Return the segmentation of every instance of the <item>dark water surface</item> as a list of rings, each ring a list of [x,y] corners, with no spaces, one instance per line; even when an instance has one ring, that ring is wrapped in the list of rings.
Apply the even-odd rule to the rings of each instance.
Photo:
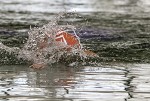
[[[77,32],[84,46],[85,47],[92,50],[98,54],[100,58],[92,61],[95,61],[99,64],[110,64],[106,66],[102,65],[95,67],[90,65],[81,67],[71,68],[61,65],[57,65],[40,70],[29,69],[27,65],[15,65],[24,63],[13,56],[7,56],[8,53],[1,50],[0,59],[0,101],[21,101],[19,100],[27,101],[32,101],[36,100],[41,101],[108,101],[150,101],[150,88],[149,83],[150,63],[150,0],[0,0],[0,41],[11,47],[17,46],[21,48],[26,41],[28,31],[30,27],[39,26],[46,24],[55,17],[58,16],[58,12],[67,12],[66,17],[59,21],[59,24],[74,24],[77,28]]]

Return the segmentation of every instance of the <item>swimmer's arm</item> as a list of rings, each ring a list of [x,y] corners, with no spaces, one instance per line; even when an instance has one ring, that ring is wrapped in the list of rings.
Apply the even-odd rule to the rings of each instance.
[[[47,33],[45,33],[46,37],[51,37],[51,35]]]

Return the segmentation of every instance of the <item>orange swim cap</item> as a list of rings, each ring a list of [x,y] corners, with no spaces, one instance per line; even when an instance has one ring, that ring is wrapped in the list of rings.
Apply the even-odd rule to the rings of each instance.
[[[55,40],[58,41],[62,42],[67,45],[71,47],[73,47],[77,46],[77,48],[80,48],[80,44],[78,39],[76,38],[77,37],[69,33],[62,31],[61,31],[57,33],[56,36]]]

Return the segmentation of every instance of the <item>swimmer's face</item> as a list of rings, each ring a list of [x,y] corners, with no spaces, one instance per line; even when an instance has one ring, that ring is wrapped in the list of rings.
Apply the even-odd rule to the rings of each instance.
[[[49,39],[46,37],[45,36],[43,40],[46,41]]]

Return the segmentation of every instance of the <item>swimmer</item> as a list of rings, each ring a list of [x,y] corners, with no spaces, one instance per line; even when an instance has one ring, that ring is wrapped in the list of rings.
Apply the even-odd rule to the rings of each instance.
[[[95,53],[89,50],[83,49],[80,43],[79,37],[77,36],[75,32],[74,31],[74,35],[70,33],[69,33],[66,31],[58,31],[56,35],[54,35],[54,38],[51,34],[45,33],[45,34],[44,38],[42,42],[38,42],[37,47],[38,47],[37,52],[37,59],[39,55],[40,57],[41,55],[41,53],[43,49],[48,47],[51,46],[51,42],[50,44],[49,40],[54,41],[53,44],[54,42],[56,46],[61,47],[58,51],[60,51],[64,50],[68,52],[72,52],[70,51],[74,48],[81,49],[84,55],[84,56],[91,57],[97,57],[99,56]],[[46,65],[45,63],[40,61],[41,62],[35,63],[34,63],[30,66],[31,68],[40,69],[44,68]]]

